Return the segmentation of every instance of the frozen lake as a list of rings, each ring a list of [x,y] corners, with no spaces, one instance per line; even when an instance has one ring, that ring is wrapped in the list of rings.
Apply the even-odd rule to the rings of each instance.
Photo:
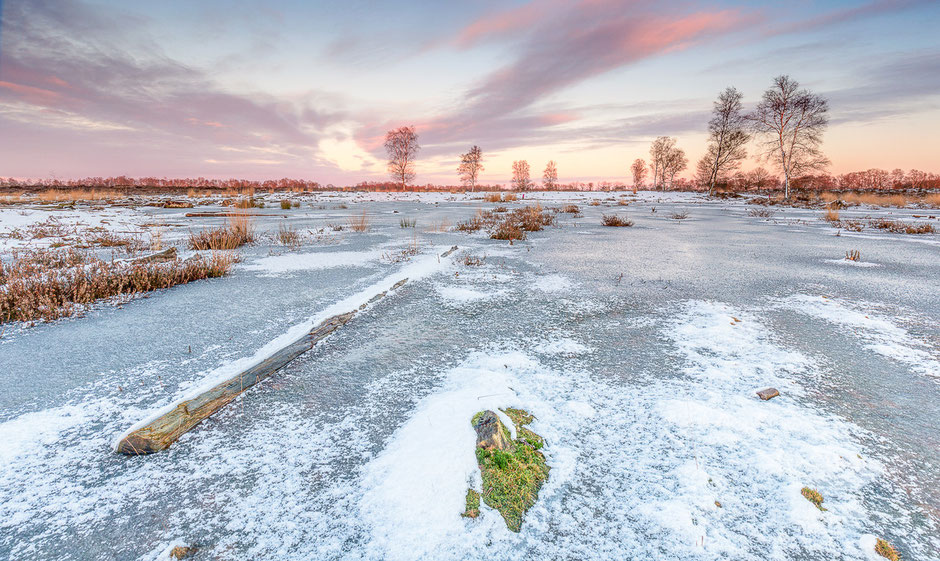
[[[230,276],[182,285],[116,306],[100,305],[83,317],[25,328],[8,328],[0,343],[0,557],[19,560],[164,559],[173,544],[199,544],[197,559],[875,559],[874,538],[887,538],[906,560],[940,558],[940,236],[837,232],[814,210],[775,208],[772,218],[754,216],[745,200],[715,201],[698,195],[644,193],[618,207],[619,193],[537,193],[505,206],[579,204],[583,215],[558,214],[558,224],[513,244],[451,230],[455,224],[496,205],[468,195],[352,194],[306,197],[298,210],[263,209],[253,222],[259,231],[275,232],[281,223],[317,233],[293,251],[266,241],[240,250],[242,260]],[[158,454],[134,458],[113,454],[111,446],[132,425],[335,303],[394,276],[420,260],[425,272]],[[536,416],[532,429],[544,437],[551,475],[517,535],[487,506],[477,520],[461,518],[468,483],[479,483],[470,417],[483,407],[522,407]],[[216,218],[184,218],[185,209],[144,208],[117,212],[128,223],[167,223],[165,241],[179,241],[189,229],[221,222]],[[842,214],[910,219],[918,210],[856,208]],[[0,227],[27,223],[42,211],[0,210]],[[371,226],[364,234],[331,228],[365,212]],[[631,229],[602,227],[601,214],[624,214],[636,223]],[[804,485],[823,493],[825,513],[801,496]],[[405,263],[388,257],[415,242],[422,252]],[[772,385],[782,396],[761,402],[754,391]],[[67,211],[87,221],[104,211]],[[857,248],[864,266],[841,258]],[[466,254],[486,259],[478,267],[464,264]],[[401,228],[401,218],[416,218],[416,228]],[[453,258],[433,258],[455,244]]]

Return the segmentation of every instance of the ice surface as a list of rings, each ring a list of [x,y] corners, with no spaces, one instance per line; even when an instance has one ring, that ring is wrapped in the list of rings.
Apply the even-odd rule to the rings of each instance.
[[[83,317],[6,332],[0,340],[0,442],[0,559],[164,559],[172,545],[198,543],[205,558],[236,559],[871,559],[875,536],[886,538],[908,559],[940,560],[940,441],[940,387],[935,378],[940,327],[940,265],[935,246],[898,235],[834,236],[813,211],[780,208],[772,222],[747,216],[747,201],[713,201],[698,195],[642,192],[627,207],[636,227],[616,229],[600,227],[600,214],[621,211],[616,193],[529,194],[544,205],[579,203],[584,217],[559,216],[559,223],[514,245],[453,232],[423,232],[444,221],[454,224],[492,206],[475,194],[306,194],[301,209],[255,219],[261,243],[241,250],[243,261],[225,278],[180,286],[116,307],[104,303]],[[532,429],[544,437],[551,474],[518,534],[508,531],[499,514],[484,506],[479,520],[460,518],[466,487],[479,484],[469,419],[478,409],[523,406],[537,417]],[[165,452],[135,459],[112,454],[113,440],[143,418],[259,359],[327,315],[347,311],[407,275],[409,283],[190,432]],[[284,221],[311,232],[363,212],[371,219],[369,233],[336,232],[292,252],[269,237]],[[203,225],[172,209],[120,210],[121,220]],[[478,268],[435,257],[451,244],[487,260]],[[416,240],[424,253],[405,263],[389,263],[381,255]],[[878,267],[833,266],[829,261],[855,248]],[[803,485],[819,489],[829,510],[823,514],[799,494]],[[101,221],[100,211],[77,209],[73,220]],[[782,396],[763,403],[754,392],[770,385]],[[694,223],[667,218],[675,209],[689,210]],[[417,217],[417,229],[399,228],[399,217]]]

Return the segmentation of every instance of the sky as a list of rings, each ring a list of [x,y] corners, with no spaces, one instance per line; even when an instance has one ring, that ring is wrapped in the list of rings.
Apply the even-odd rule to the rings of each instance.
[[[557,162],[560,181],[626,181],[633,159],[648,158],[649,143],[659,135],[675,136],[689,158],[688,177],[705,151],[707,122],[713,101],[726,86],[737,87],[752,108],[776,75],[787,74],[830,101],[830,125],[823,144],[834,174],[869,168],[940,170],[940,2],[912,0],[745,2],[562,0],[440,2],[411,0],[393,2],[237,1],[84,2],[75,0],[0,0],[0,177],[65,178],[112,175],[267,179],[289,177],[342,185],[387,179],[383,142],[386,130],[414,124],[420,139],[416,183],[458,184],[458,156],[476,143],[484,152],[483,182],[508,183],[513,160],[527,159],[538,176],[549,159]],[[760,165],[750,156],[743,169]]]

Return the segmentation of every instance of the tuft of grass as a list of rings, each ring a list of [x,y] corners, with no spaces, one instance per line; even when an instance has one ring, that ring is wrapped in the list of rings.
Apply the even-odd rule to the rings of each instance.
[[[827,511],[827,509],[821,506],[824,501],[824,497],[816,490],[805,487],[801,491],[802,495],[809,501],[815,505],[820,511]]]
[[[891,561],[899,561],[900,557],[896,550],[884,539],[878,538],[874,549],[877,554]]]
[[[369,228],[369,220],[364,210],[361,215],[356,217],[350,218],[348,222],[351,229],[356,232],[366,232]]]
[[[840,221],[840,216],[838,210],[832,206],[827,207],[823,217],[824,220],[834,225],[838,225]]]
[[[479,516],[480,500],[480,494],[472,488],[469,488],[466,495],[466,506],[465,510],[462,514],[463,517],[472,518],[476,518]]]
[[[243,245],[254,241],[254,231],[249,216],[237,212],[228,215],[226,224],[221,227],[213,229],[205,229],[196,233],[191,232],[189,236],[189,248],[195,250],[233,250]]]
[[[774,213],[771,209],[765,208],[756,208],[752,209],[748,212],[749,216],[755,217],[768,218],[772,217]]]
[[[671,219],[679,220],[683,220],[688,218],[689,216],[688,212],[680,211],[682,212],[673,212],[670,216]]]
[[[298,247],[300,244],[300,234],[294,227],[284,224],[280,224],[276,235],[278,242],[282,245],[294,248]]]
[[[467,253],[463,255],[462,263],[466,266],[480,266],[484,264],[486,258],[484,255],[482,258]]]
[[[290,200],[286,199],[282,199],[280,202],[280,208],[283,210],[290,210],[292,207],[292,203]]]
[[[519,532],[526,512],[536,502],[539,490],[548,477],[550,469],[543,454],[539,451],[544,444],[543,439],[525,427],[535,419],[522,409],[504,409],[516,426],[518,438],[513,443],[515,448],[510,451],[477,449],[476,454],[482,477],[482,498],[485,503],[501,513],[510,531]],[[478,418],[479,413],[473,417]]]
[[[860,261],[860,251],[858,250],[850,250],[852,251],[847,251],[846,254],[845,258],[846,260],[855,261],[855,262]]]
[[[567,204],[559,209],[559,212],[563,213],[572,214],[580,214],[581,212],[580,208],[575,204]]]
[[[400,219],[400,228],[416,228],[416,218],[404,217]]]
[[[69,249],[60,251],[35,251],[23,255],[15,254],[11,262],[5,263],[0,259],[0,322],[45,320],[50,321],[75,314],[94,302],[120,295],[129,295],[161,289],[202,279],[222,276],[228,273],[237,257],[226,253],[215,253],[207,259],[200,256],[184,261],[177,259],[163,263],[135,261],[104,261],[90,254]]]
[[[604,214],[601,221],[602,225],[612,227],[630,227],[634,225],[634,222],[624,217],[621,217],[617,215],[612,215]]]

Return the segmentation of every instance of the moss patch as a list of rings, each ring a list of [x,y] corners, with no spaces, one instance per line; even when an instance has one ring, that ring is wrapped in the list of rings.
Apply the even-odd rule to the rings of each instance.
[[[484,502],[501,513],[509,529],[519,533],[526,512],[535,503],[540,488],[547,478],[550,470],[543,455],[540,451],[544,444],[544,440],[540,436],[524,427],[533,421],[535,417],[520,409],[504,409],[504,413],[512,420],[516,427],[517,439],[513,441],[514,449],[509,451],[477,449],[476,454],[482,477],[482,497]]]
[[[899,561],[900,557],[894,548],[886,541],[880,538],[876,540],[875,551],[881,556],[891,561]]]
[[[817,507],[821,511],[827,511],[827,509],[821,506],[821,505],[824,500],[823,496],[816,490],[804,487],[801,492],[803,496]]]
[[[467,490],[466,499],[466,508],[462,516],[470,518],[475,518],[479,516],[480,498],[479,493],[471,488]]]

